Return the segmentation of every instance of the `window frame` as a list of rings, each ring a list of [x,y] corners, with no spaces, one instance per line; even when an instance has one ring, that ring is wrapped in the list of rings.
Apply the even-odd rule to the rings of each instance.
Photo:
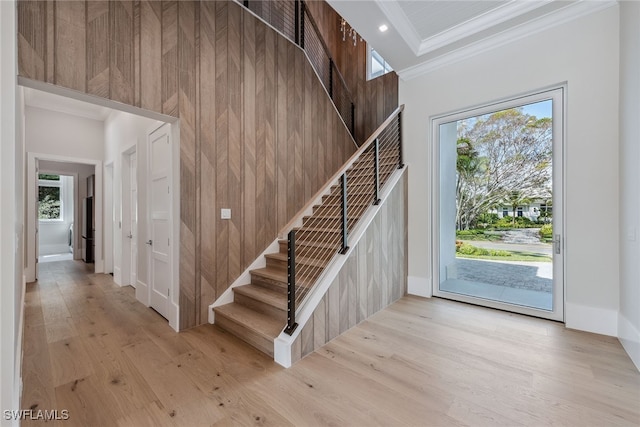
[[[394,70],[388,63],[368,42],[366,46],[367,50],[367,58],[366,71],[367,75],[366,77],[367,81],[380,77]],[[372,68],[374,52],[378,56],[379,60],[375,60],[382,65],[382,73],[373,75]]]
[[[64,222],[64,187],[62,177],[61,175],[58,175],[60,179],[58,180],[54,180],[38,179],[38,192],[37,205],[39,206],[40,202],[39,191],[40,187],[55,187],[59,188],[59,192],[60,212],[59,218],[40,218],[38,208],[38,221],[48,223],[60,222]],[[55,175],[54,173],[49,175]]]

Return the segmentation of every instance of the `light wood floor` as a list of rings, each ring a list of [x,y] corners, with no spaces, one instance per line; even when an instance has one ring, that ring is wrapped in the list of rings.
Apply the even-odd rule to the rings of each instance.
[[[81,262],[67,261],[41,265],[41,282],[27,285],[22,408],[69,410],[70,420],[58,422],[64,426],[92,426],[307,425],[398,426],[499,425],[640,426],[640,375],[616,339],[564,329],[562,324],[441,300],[406,297],[316,351],[288,370],[280,367],[263,354],[213,326],[206,325],[176,334],[158,314],[136,302],[132,287],[117,288],[110,276],[89,274]],[[40,425],[42,420],[22,423]]]

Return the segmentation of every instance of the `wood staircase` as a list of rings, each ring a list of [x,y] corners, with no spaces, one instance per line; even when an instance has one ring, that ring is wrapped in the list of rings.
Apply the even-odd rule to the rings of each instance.
[[[266,267],[250,271],[251,283],[233,288],[234,302],[214,308],[215,324],[240,338],[265,353],[273,357],[274,349],[274,340],[282,331],[287,321],[287,240],[279,240],[279,252],[265,255]],[[333,185],[330,190],[330,194],[323,196],[321,204],[314,206],[312,215],[303,217],[303,225],[296,229],[296,265],[298,269],[303,265],[306,273],[303,279],[296,282],[296,292],[308,290],[313,285],[329,263],[342,247],[341,227],[342,221],[341,209],[342,191],[340,185]],[[373,175],[373,152],[369,151],[362,154],[347,171],[348,196],[347,201],[348,230],[351,231],[366,209],[374,202]],[[379,155],[379,181],[383,184],[398,167],[398,151],[381,149]]]

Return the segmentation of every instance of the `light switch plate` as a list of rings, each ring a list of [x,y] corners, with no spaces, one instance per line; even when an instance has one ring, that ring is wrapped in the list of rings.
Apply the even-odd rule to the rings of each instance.
[[[223,208],[222,210],[221,208],[221,219],[231,219],[231,209],[227,209]]]

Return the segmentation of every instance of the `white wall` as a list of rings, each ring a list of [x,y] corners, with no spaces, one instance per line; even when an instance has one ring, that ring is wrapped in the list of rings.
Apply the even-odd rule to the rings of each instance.
[[[640,160],[640,77],[640,3],[628,1],[620,2],[620,162],[619,166],[620,196],[620,306],[618,329],[618,335],[625,348],[640,370],[640,265],[638,261],[640,257],[640,170],[638,166]]]
[[[28,106],[25,108],[26,114],[26,137],[27,151],[31,152],[102,161],[104,156],[104,122],[40,108]]]
[[[452,112],[567,82],[568,90],[565,190],[566,214],[565,258],[566,262],[566,324],[570,327],[613,335],[617,335],[617,313],[619,304],[618,235],[618,218],[610,206],[618,206],[618,123],[619,37],[618,6],[613,6],[603,11],[592,14],[451,64],[409,81],[400,81],[400,102],[405,104],[403,136],[406,148],[406,158],[410,160],[409,175],[409,289],[430,286],[432,277],[429,215],[431,211],[430,178],[430,117]]]
[[[130,246],[122,242],[128,243],[126,237],[129,231],[127,227],[129,207],[125,200],[124,207],[122,201],[123,188],[129,188],[128,170],[123,170],[123,161],[128,154],[135,150],[137,154],[138,200],[138,236],[137,241],[138,255],[137,276],[138,282],[136,288],[144,288],[148,283],[147,252],[148,246],[144,244],[149,238],[147,234],[147,189],[145,183],[147,171],[147,136],[151,131],[160,126],[161,122],[123,112],[114,111],[105,122],[105,164],[113,164],[113,206],[114,212],[105,212],[105,218],[114,218],[113,229],[115,230],[113,242],[113,248],[115,256],[113,260],[114,274],[114,280],[121,285],[129,284],[129,268]]]
[[[22,190],[24,181],[21,177],[23,172],[23,156],[22,122],[15,112],[20,110],[21,97],[16,88],[17,65],[16,60],[16,12],[15,1],[1,1],[0,6],[0,27],[2,31],[0,42],[0,117],[0,179],[3,184],[0,188],[0,199],[3,203],[3,207],[0,211],[0,300],[3,304],[0,314],[0,339],[2,343],[0,347],[0,409],[20,409],[20,381],[23,295],[24,286],[22,270],[23,238],[23,205]],[[2,425],[19,425],[16,421],[4,420],[4,416],[1,421]]]

